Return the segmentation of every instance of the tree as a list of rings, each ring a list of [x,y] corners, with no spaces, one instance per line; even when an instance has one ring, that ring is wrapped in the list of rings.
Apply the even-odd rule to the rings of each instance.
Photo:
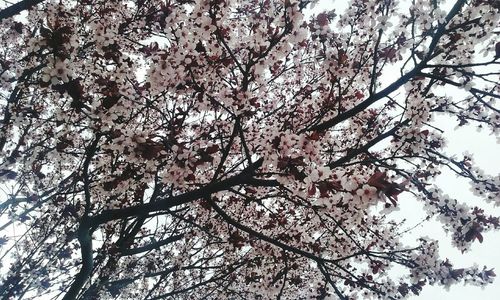
[[[500,126],[498,71],[500,46],[496,41],[500,11],[496,0],[457,0],[445,11],[442,1],[420,0],[404,3],[396,1],[353,0],[346,12],[323,12],[307,18],[303,16],[311,1],[285,0],[179,0],[123,1],[85,0],[63,1],[22,0],[1,9],[1,96],[0,173],[4,192],[0,203],[2,272],[0,294],[3,300],[36,295],[61,299],[192,299],[326,299],[401,299],[420,292],[426,284],[447,286],[459,282],[483,285],[493,281],[494,271],[486,267],[463,267],[438,256],[438,241],[418,236],[414,244],[402,243],[408,227],[390,218],[402,197],[424,206],[429,222],[435,218],[451,234],[455,248],[466,252],[474,242],[483,242],[483,232],[499,228],[499,219],[444,193],[453,187],[437,187],[433,180],[446,169],[466,179],[479,197],[490,203],[500,204],[499,177],[485,175],[475,164],[471,155],[458,156],[446,150],[444,134],[432,119],[437,113],[460,126],[478,126],[498,137]]]

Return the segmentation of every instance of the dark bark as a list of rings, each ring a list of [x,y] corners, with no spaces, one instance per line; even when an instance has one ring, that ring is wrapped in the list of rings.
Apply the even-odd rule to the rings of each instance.
[[[44,1],[45,0],[23,0],[4,9],[0,11],[0,21],[18,14],[23,11],[29,9],[34,6]]]
[[[263,164],[263,159],[260,159],[245,169],[239,174],[221,181],[209,184],[204,187],[175,196],[161,199],[153,203],[148,203],[127,208],[107,210],[91,218],[92,225],[95,226],[114,220],[121,219],[133,216],[144,215],[152,212],[164,210],[177,206],[189,203],[196,200],[204,198],[207,196],[220,191],[226,190],[234,186],[244,184],[254,185],[255,183],[264,184],[263,180],[257,180],[253,177],[255,171]],[[266,183],[268,184],[277,185],[276,181],[272,180]]]
[[[78,295],[89,278],[91,276],[93,267],[93,261],[92,240],[91,233],[89,227],[88,219],[84,218],[81,223],[78,232],[78,239],[80,243],[81,248],[82,264],[80,271],[76,276],[68,291],[63,298],[63,300],[71,300],[76,299]]]

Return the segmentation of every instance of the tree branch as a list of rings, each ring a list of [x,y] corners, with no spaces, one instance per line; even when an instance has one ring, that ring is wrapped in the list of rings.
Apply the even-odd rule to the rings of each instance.
[[[107,210],[98,215],[91,217],[91,222],[94,227],[112,220],[120,219],[133,216],[142,215],[156,211],[164,210],[200,199],[217,192],[225,190],[236,185],[247,184],[258,182],[253,178],[255,170],[256,170],[264,163],[262,158],[257,161],[246,168],[239,174],[221,181],[209,184],[204,187],[175,196],[166,198],[153,203],[149,203],[120,209]]]
[[[45,0],[23,0],[4,9],[0,11],[0,21],[18,14],[23,11],[29,9],[34,6],[44,1]]]
[[[70,288],[63,298],[63,300],[72,300],[76,298],[84,285],[92,273],[93,266],[92,239],[89,227],[89,221],[88,217],[84,217],[80,225],[78,232],[78,239],[80,243],[81,248],[82,264],[80,271],[76,276]]]
[[[125,249],[121,251],[121,255],[124,256],[139,254],[140,253],[149,251],[160,248],[160,247],[182,239],[184,236],[184,234],[178,234],[180,235],[175,235],[155,243],[151,243],[147,245],[144,246],[131,249]]]

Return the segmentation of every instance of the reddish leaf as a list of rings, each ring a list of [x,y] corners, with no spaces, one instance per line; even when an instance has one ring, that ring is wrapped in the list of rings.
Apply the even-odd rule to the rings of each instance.
[[[316,193],[316,188],[315,184],[313,184],[309,187],[308,191],[308,195],[310,196],[314,196]]]
[[[390,60],[394,60],[392,59],[396,58],[397,50],[393,47],[388,47],[381,51],[380,55],[382,58],[386,58]]]
[[[215,145],[213,145],[209,147],[207,147],[206,152],[206,153],[211,154],[213,154],[219,151],[219,146],[214,144]]]
[[[483,241],[483,236],[481,235],[482,234],[478,232],[476,235],[476,237],[481,244]]]
[[[319,13],[316,19],[318,23],[321,27],[326,26],[330,23],[329,22],[328,15],[325,13]]]
[[[343,64],[347,62],[349,58],[344,50],[339,50],[339,64]]]
[[[314,141],[318,141],[320,138],[320,134],[316,131],[314,131],[314,132],[310,134],[309,139]]]
[[[364,95],[361,91],[357,90],[355,92],[355,97],[358,99],[363,99],[364,97]]]
[[[245,245],[245,238],[237,231],[235,231],[231,233],[228,240],[234,247],[239,249]]]
[[[372,186],[375,187],[380,190],[385,190],[387,187],[389,183],[386,179],[386,173],[384,172],[375,172],[369,179],[367,183]]]
[[[398,205],[397,204],[397,196],[404,191],[404,185],[409,181],[407,180],[400,184],[390,182],[386,180],[386,172],[375,172],[370,178],[367,183],[372,186],[375,187],[386,195],[394,206]]]
[[[191,173],[189,174],[185,177],[185,181],[186,181],[190,182],[195,181],[196,178],[195,178],[194,174]]]
[[[147,141],[147,142],[140,144],[138,144],[136,150],[135,148],[136,153],[140,155],[141,157],[145,159],[150,160],[156,157],[163,148],[163,146],[159,143],[157,143],[153,141]]]
[[[120,98],[119,96],[111,96],[104,98],[102,102],[102,106],[107,109],[109,109],[118,103],[118,102]]]

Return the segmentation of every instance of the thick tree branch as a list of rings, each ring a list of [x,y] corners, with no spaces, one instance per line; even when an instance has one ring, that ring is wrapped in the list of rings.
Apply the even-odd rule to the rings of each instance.
[[[338,167],[354,158],[358,155],[367,151],[372,147],[381,141],[395,134],[396,131],[410,123],[409,120],[405,120],[404,122],[400,123],[388,131],[379,135],[375,138],[368,142],[362,146],[350,152],[345,156],[327,165],[331,168]]]
[[[221,181],[212,183],[196,190],[190,191],[180,195],[157,200],[157,202],[144,204],[121,209],[114,209],[105,211],[98,215],[91,217],[91,221],[94,227],[112,220],[125,218],[133,216],[142,215],[152,212],[164,210],[177,206],[189,203],[220,191],[226,190],[236,185],[249,184],[253,184],[261,181],[256,181],[253,177],[255,171],[263,164],[263,159],[260,159],[246,168],[239,174]],[[274,181],[265,181],[269,184]]]
[[[18,14],[23,11],[29,9],[34,6],[44,1],[45,0],[23,0],[8,7],[0,11],[0,21]]]
[[[78,232],[78,240],[80,243],[81,248],[82,264],[80,271],[76,276],[74,280],[69,289],[63,298],[63,300],[71,300],[76,299],[82,288],[92,274],[93,261],[92,239],[89,225],[88,218],[84,217],[80,225]]]

